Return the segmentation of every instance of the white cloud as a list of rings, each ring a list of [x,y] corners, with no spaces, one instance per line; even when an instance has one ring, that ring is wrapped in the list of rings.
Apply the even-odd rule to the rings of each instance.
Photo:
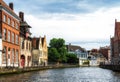
[[[114,26],[115,18],[120,19],[120,7],[115,7],[117,8],[112,8],[108,9],[102,8],[99,10],[95,12],[86,14],[77,14],[73,15],[69,14],[60,14],[44,15],[39,16],[39,18],[35,17],[37,16],[30,15],[26,15],[25,18],[27,21],[32,27],[31,32],[32,30],[33,36],[40,36],[46,35],[47,37],[48,42],[50,42],[48,41],[54,37],[57,38],[63,38],[68,42],[81,41],[88,40],[88,41],[100,39],[102,40],[105,39],[109,40],[111,34],[113,37],[114,31]],[[47,18],[44,17],[48,16],[47,17]],[[69,18],[70,17],[72,18]]]

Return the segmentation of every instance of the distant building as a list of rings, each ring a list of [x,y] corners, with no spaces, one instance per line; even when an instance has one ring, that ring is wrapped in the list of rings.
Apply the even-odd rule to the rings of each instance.
[[[120,22],[117,22],[117,20],[115,20],[115,28],[114,37],[111,38],[111,64],[120,64]]]
[[[101,52],[97,49],[91,49],[93,50],[89,51],[88,57],[89,61],[89,65],[92,66],[99,66],[101,64],[105,64],[107,61],[106,57],[104,57],[104,55],[100,53]]]
[[[102,64],[106,64],[107,62],[106,56],[105,58],[102,54],[99,54],[97,57],[97,63],[98,65]]]
[[[19,37],[20,29],[20,20],[19,16],[16,16],[18,15],[14,12],[13,3],[9,3],[9,7],[3,0],[0,0],[0,22],[1,20],[0,25],[0,32],[2,35],[2,49],[4,52],[1,57],[2,57],[2,62],[0,63],[2,63],[1,67],[18,67],[19,65],[20,49],[20,41]]]
[[[97,57],[92,55],[88,55],[89,65],[90,66],[98,66]]]
[[[87,59],[87,55],[88,55],[87,51],[79,46],[77,46],[69,44],[70,45],[66,45],[66,46],[68,53],[71,53],[76,54],[79,59],[79,65],[83,65],[84,63]]]
[[[46,39],[46,36],[42,37],[38,37],[40,38],[36,37],[33,37],[32,42],[32,58],[33,56],[32,60],[33,66],[47,66],[48,62],[48,51]]]
[[[110,46],[106,46],[104,47],[100,47],[99,52],[107,59],[107,63],[110,63],[111,61],[111,57]]]
[[[31,52],[32,48],[32,41],[30,29],[31,28],[30,24],[29,26],[25,20],[24,22],[24,13],[23,12],[19,12],[19,17],[21,18],[20,25],[20,42],[21,40],[20,45],[20,51],[21,49],[20,54],[20,66],[21,68],[26,67],[31,67],[32,63],[32,56]]]

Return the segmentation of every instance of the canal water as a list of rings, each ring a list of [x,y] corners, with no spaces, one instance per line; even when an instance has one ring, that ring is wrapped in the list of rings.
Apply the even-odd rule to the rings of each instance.
[[[0,82],[120,82],[120,72],[114,72],[110,70],[104,69],[97,67],[79,67],[77,68],[68,68],[56,69],[52,69],[39,71],[26,73],[22,74],[8,75],[4,76],[0,76]]]

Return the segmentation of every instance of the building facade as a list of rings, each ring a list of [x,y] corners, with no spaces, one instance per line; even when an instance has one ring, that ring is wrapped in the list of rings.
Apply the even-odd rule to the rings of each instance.
[[[32,56],[31,52],[32,48],[32,41],[30,29],[31,28],[30,24],[29,26],[25,20],[24,22],[24,13],[23,12],[19,12],[19,16],[21,20],[20,23],[20,42],[21,40],[20,45],[20,51],[21,49],[20,54],[20,68],[27,67],[31,67],[32,65]]]
[[[33,47],[32,51],[32,55],[33,61],[32,59],[33,66],[47,66],[48,62],[48,51],[46,39],[46,36],[42,37],[37,38],[39,37],[34,37],[32,40],[32,49]]]
[[[2,46],[2,34],[0,32],[0,68],[2,65],[2,51],[3,53]]]
[[[117,22],[117,20],[115,20],[115,28],[114,37],[111,38],[111,64],[116,64],[114,65],[119,64],[120,64],[120,22]]]
[[[99,52],[107,59],[106,63],[109,64],[110,64],[111,60],[111,57],[110,46],[106,46],[104,47],[100,47]]]
[[[19,65],[20,49],[20,43],[19,45],[20,41],[19,37],[20,27],[20,20],[19,15],[18,17],[14,11],[13,7],[13,3],[10,3],[9,6],[2,0],[0,0],[0,22],[1,20],[0,25],[0,32],[2,35],[2,51],[3,49],[4,53],[2,53],[2,62],[1,67],[18,67]]]
[[[71,53],[76,54],[79,59],[79,64],[80,66],[84,64],[85,61],[86,63],[88,55],[87,51],[79,46],[77,46],[69,44],[70,45],[66,45],[66,46],[68,53]]]

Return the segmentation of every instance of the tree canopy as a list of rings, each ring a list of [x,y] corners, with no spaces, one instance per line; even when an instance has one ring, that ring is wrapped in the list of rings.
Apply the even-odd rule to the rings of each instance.
[[[55,62],[59,63],[57,62],[64,63],[74,63],[78,62],[78,59],[76,55],[74,54],[68,54],[65,44],[65,40],[61,38],[56,39],[58,38],[54,38],[50,40],[48,52],[48,58],[49,62]]]

